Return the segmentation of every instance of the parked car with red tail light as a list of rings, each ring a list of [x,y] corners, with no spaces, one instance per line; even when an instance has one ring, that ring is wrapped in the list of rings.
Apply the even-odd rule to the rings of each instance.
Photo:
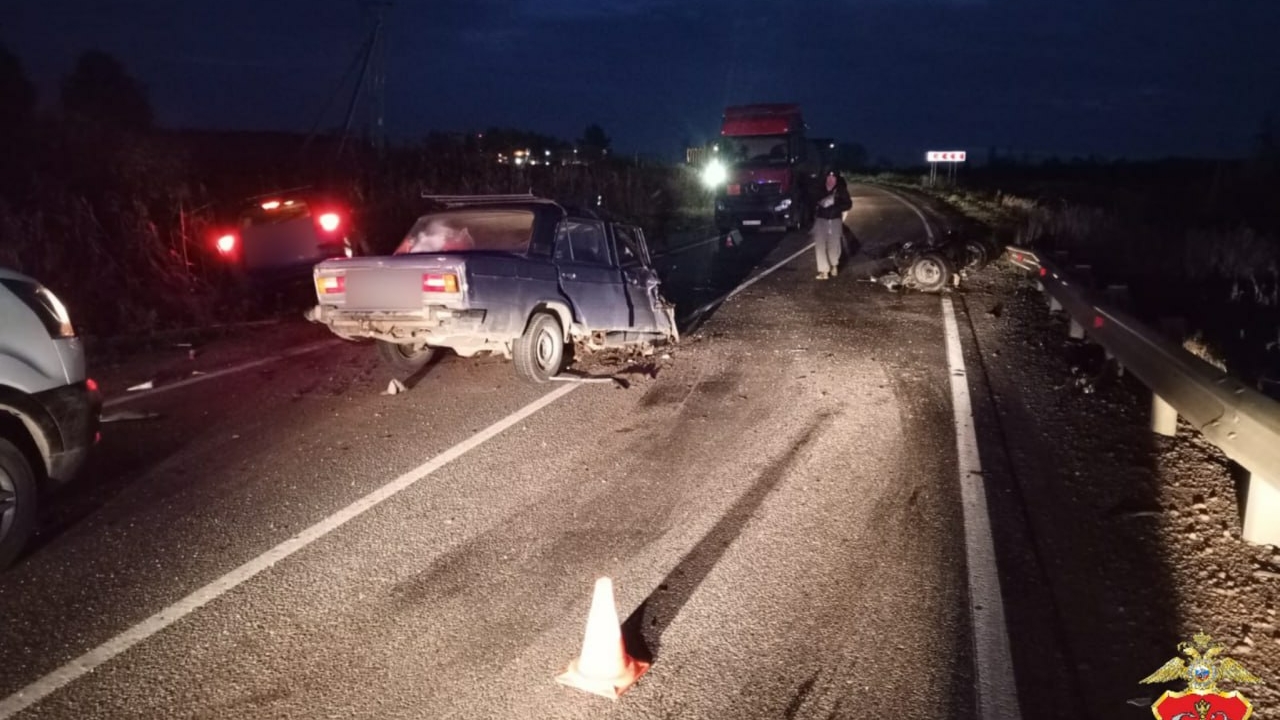
[[[217,229],[213,242],[218,256],[244,275],[255,280],[283,279],[309,277],[315,264],[326,259],[356,255],[356,241],[352,226],[352,213],[346,203],[306,188],[256,197],[241,208],[233,224]]]

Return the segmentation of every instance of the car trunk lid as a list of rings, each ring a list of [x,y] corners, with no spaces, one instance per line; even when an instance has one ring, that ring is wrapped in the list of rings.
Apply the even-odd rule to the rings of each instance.
[[[404,255],[400,256],[344,259],[329,261],[317,265],[315,272],[317,297],[320,303],[350,310],[389,311],[414,311],[429,305],[466,308],[465,260],[455,256]]]

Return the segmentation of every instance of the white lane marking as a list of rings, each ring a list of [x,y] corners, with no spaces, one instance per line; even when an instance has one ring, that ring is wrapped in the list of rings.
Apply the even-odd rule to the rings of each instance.
[[[930,224],[921,210],[916,205],[894,191],[876,185],[876,189],[892,197],[912,210],[920,219],[926,231],[928,239],[932,242],[935,238],[933,230]]]
[[[351,504],[161,610],[129,629],[49,673],[0,702],[0,719],[9,718],[76,680],[281,561],[327,535],[348,522],[411,486],[578,388],[579,384],[569,384],[552,391]]]
[[[952,395],[965,538],[969,599],[974,652],[974,668],[979,720],[1017,720],[1021,718],[993,539],[966,371],[953,305],[949,297],[943,296],[942,303],[945,342]],[[934,238],[932,227],[923,213],[914,203],[890,190],[878,188],[911,209],[920,219],[930,240]]]
[[[206,381],[249,370],[342,343],[339,339],[334,338],[301,346],[270,357],[250,361],[205,374],[184,379],[176,382],[151,389],[134,392],[107,400],[103,404],[103,408],[107,409],[140,399]]]
[[[1016,720],[1020,714],[990,520],[966,373],[953,305],[949,297],[942,297],[942,305],[946,346],[954,413],[965,536],[971,623],[973,629],[974,665],[977,688],[978,716],[981,720]]]
[[[693,318],[699,317],[713,307],[724,303],[755,283],[779,269],[801,255],[813,249],[815,243],[811,241],[802,248],[791,255],[745,281],[724,296],[704,304],[691,313],[688,317]]]

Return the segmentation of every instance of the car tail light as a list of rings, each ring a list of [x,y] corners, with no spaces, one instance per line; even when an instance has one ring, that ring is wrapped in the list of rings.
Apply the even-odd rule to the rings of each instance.
[[[326,295],[341,294],[345,293],[345,276],[340,275],[334,276],[324,276],[316,278],[316,284],[317,290],[320,295]]]
[[[727,194],[732,196],[736,196],[741,194],[741,184],[729,184],[727,187]]]
[[[86,378],[86,386],[87,390],[91,393],[97,393],[99,390],[99,386],[97,382],[92,378]]]
[[[232,233],[228,233],[218,237],[215,243],[217,251],[224,256],[232,254],[235,250],[237,245],[238,239],[236,235]]]
[[[318,216],[317,221],[321,229],[327,232],[333,232],[337,230],[341,224],[341,218],[336,212],[327,212]]]
[[[1043,267],[1042,267],[1040,268],[1039,269],[1039,274],[1042,278],[1043,277],[1047,276],[1047,269]]]
[[[452,273],[437,274],[429,273],[423,275],[423,279],[422,288],[424,292],[443,292],[454,293],[458,292],[458,283],[457,276]]]

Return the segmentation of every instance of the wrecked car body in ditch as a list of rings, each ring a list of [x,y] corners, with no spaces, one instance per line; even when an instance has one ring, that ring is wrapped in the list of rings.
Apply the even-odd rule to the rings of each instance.
[[[988,264],[995,254],[994,247],[982,240],[965,236],[949,228],[940,238],[931,237],[927,242],[907,242],[894,245],[887,252],[880,271],[872,280],[894,291],[906,289],[929,293],[938,293],[951,286],[957,286],[966,274],[980,270]]]
[[[373,339],[383,360],[401,374],[423,369],[438,349],[447,348],[466,358],[487,352],[512,359],[519,376],[536,383],[551,380],[569,364],[575,349],[586,351],[617,349],[650,352],[655,345],[678,341],[673,305],[663,299],[642,230],[632,225],[609,221],[594,213],[530,195],[483,196],[427,196],[442,208],[419,218],[393,255],[332,259],[316,265],[313,272],[318,303],[306,316],[346,340]]]

